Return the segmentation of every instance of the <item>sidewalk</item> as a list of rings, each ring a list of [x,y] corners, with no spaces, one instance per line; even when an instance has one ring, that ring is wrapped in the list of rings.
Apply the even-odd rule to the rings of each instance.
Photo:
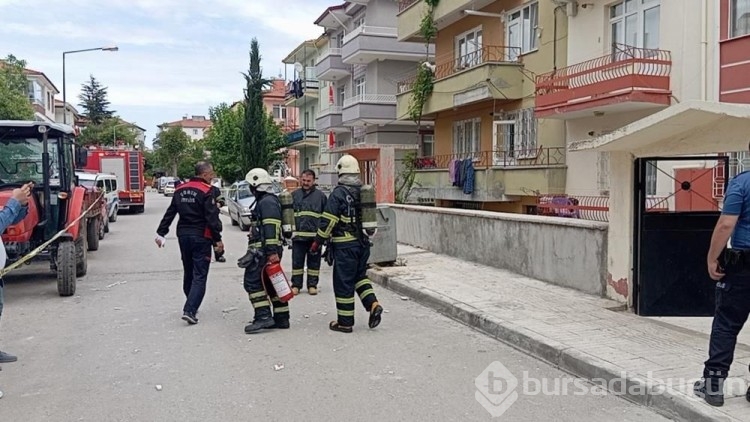
[[[750,404],[744,398],[750,360],[750,337],[744,333],[737,347],[730,377],[738,377],[735,387],[726,392],[724,407],[714,408],[692,394],[692,383],[701,376],[704,362],[707,357],[709,321],[705,318],[648,319],[622,310],[619,303],[591,296],[506,271],[481,265],[399,244],[399,257],[406,261],[401,266],[376,267],[368,271],[371,280],[466,324],[577,376],[589,379],[619,379],[625,374],[628,385],[624,397],[676,420],[693,421],[731,421],[750,420]]]

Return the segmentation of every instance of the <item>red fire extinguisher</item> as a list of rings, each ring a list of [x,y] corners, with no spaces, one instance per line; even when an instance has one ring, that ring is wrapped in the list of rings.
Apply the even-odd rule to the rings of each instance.
[[[294,295],[291,290],[291,286],[282,268],[280,263],[269,264],[265,267],[265,271],[270,280],[273,287],[277,295],[282,302],[287,302],[292,299]]]

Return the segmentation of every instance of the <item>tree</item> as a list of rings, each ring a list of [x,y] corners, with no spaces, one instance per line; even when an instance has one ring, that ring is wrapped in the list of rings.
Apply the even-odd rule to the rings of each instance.
[[[99,123],[92,123],[82,130],[80,135],[77,140],[85,145],[115,145],[115,141],[123,142],[128,145],[136,145],[138,142],[132,127],[129,123],[125,122],[118,118],[115,117],[111,118],[106,118]]]
[[[184,157],[190,152],[188,150],[191,146],[191,140],[187,134],[179,126],[171,127],[167,130],[160,133],[158,140],[154,141],[155,154],[159,162],[163,163],[163,165],[171,170],[171,175],[177,175],[180,161]]]
[[[106,119],[113,117],[114,111],[109,109],[110,103],[107,98],[107,87],[103,87],[95,78],[92,74],[88,83],[82,85],[82,91],[79,97],[81,103],[78,104],[85,110],[84,114],[93,124],[99,124]]]
[[[237,155],[241,148],[243,138],[244,108],[241,104],[235,109],[230,108],[226,103],[222,103],[208,110],[212,125],[205,138],[206,147],[211,153],[211,161],[217,174],[223,179],[233,181],[242,179],[249,169],[244,169],[241,157]]]
[[[195,176],[195,165],[197,162],[205,159],[205,140],[199,140],[197,141],[191,141],[191,142],[184,154],[180,159],[176,175],[180,178],[189,178]]]
[[[251,45],[249,69],[247,74],[243,73],[246,83],[244,102],[244,117],[242,137],[242,142],[240,146],[241,167],[248,170],[257,167],[266,169],[271,163],[268,159],[270,146],[267,141],[267,114],[264,108],[262,97],[262,91],[271,81],[263,78],[260,64],[261,58],[257,39],[253,37]]]
[[[17,59],[14,55],[9,55],[0,64],[0,120],[32,120],[34,117],[34,111],[28,97],[28,80],[24,72],[26,65],[26,61]]]

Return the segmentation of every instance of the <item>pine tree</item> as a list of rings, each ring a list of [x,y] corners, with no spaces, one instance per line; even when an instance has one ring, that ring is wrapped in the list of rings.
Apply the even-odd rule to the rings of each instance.
[[[270,164],[269,157],[270,146],[267,141],[266,111],[263,104],[262,93],[263,89],[271,82],[263,78],[260,64],[261,58],[257,39],[253,38],[251,42],[250,60],[248,73],[244,75],[246,83],[244,102],[244,115],[242,139],[240,152],[242,167],[246,171],[256,167],[267,169]]]
[[[79,97],[80,101],[79,105],[85,110],[84,114],[93,124],[101,124],[105,119],[113,117],[114,110],[109,110],[110,103],[107,98],[107,87],[103,87],[95,78],[92,74],[88,83],[82,85],[82,91]]]

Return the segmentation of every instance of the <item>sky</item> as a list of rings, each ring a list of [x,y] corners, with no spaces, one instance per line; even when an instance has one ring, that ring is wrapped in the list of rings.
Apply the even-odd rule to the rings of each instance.
[[[81,86],[92,75],[107,88],[111,108],[122,118],[146,129],[147,146],[151,143],[161,123],[178,120],[184,115],[208,115],[208,108],[224,102],[229,104],[242,98],[244,83],[242,73],[248,69],[250,42],[254,36],[259,42],[263,72],[266,77],[275,77],[281,74],[291,78],[293,67],[280,62],[304,40],[317,38],[324,30],[313,23],[327,7],[342,3],[334,0],[8,0],[0,0],[0,58],[12,54],[27,61],[27,67],[45,73],[61,92],[56,98],[62,101],[62,51],[117,45],[118,52],[97,51],[66,55],[66,98],[81,112],[78,97]]]

